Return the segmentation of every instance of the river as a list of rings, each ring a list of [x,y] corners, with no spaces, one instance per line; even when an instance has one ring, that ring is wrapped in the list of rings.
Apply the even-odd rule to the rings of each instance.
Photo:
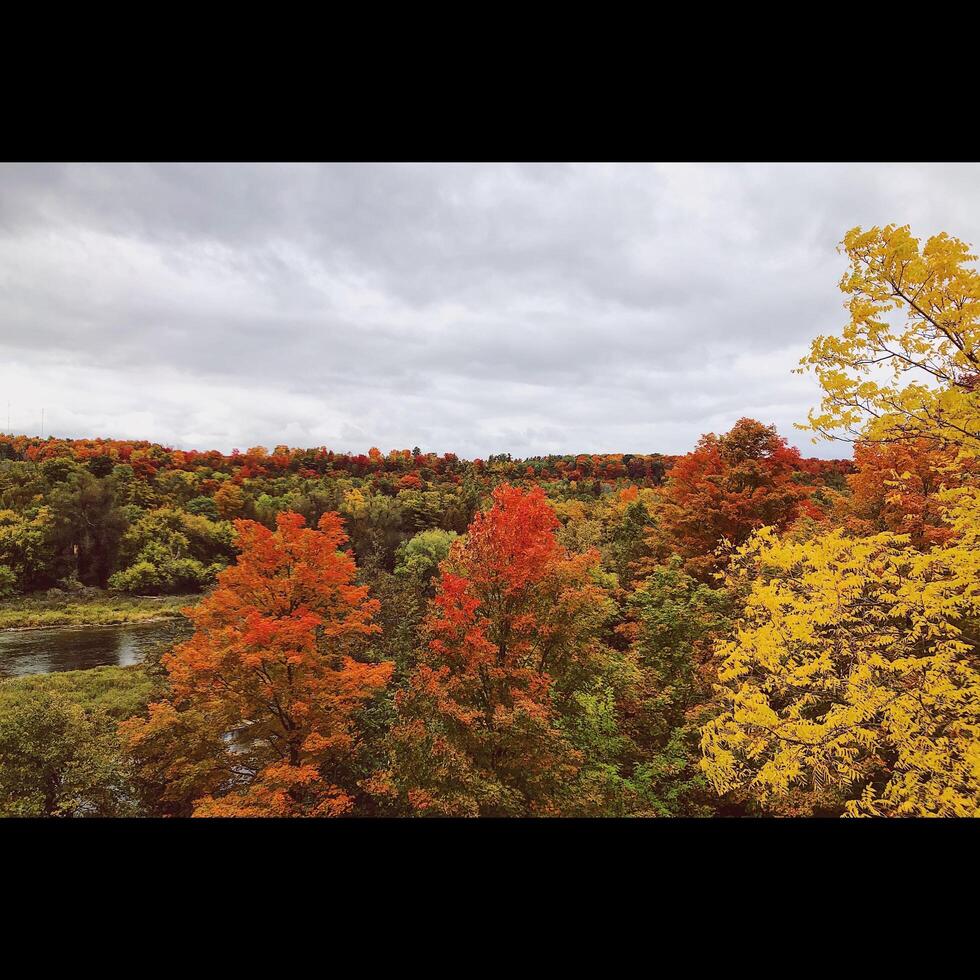
[[[86,669],[99,666],[126,666],[141,662],[153,649],[166,647],[189,635],[189,625],[183,618],[139,624],[115,626],[58,627],[0,632],[0,677],[12,677],[33,674]]]

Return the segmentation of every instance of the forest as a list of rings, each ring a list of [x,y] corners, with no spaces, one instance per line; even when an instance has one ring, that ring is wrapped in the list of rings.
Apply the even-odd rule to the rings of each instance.
[[[823,398],[800,427],[817,440],[839,440],[841,459],[806,458],[766,421],[742,417],[724,434],[706,433],[687,454],[627,453],[462,459],[417,448],[358,454],[280,446],[230,453],[173,449],[144,441],[0,435],[0,627],[123,622],[170,615],[187,621],[187,637],[137,664],[0,679],[0,815],[11,817],[954,817],[980,814],[980,279],[968,246],[942,232],[922,242],[905,225],[849,231],[843,239],[845,322],[839,332],[815,338],[799,369],[818,381]]]

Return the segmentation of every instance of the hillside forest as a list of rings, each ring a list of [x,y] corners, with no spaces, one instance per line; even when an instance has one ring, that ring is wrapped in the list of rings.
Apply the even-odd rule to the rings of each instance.
[[[0,816],[311,817],[451,817],[977,816],[980,804],[980,280],[967,245],[945,234],[917,240],[908,227],[886,226],[846,233],[843,329],[814,339],[798,370],[815,376],[823,396],[802,425],[814,439],[839,439],[841,459],[806,458],[766,421],[742,417],[724,434],[707,433],[687,454],[629,453],[462,459],[417,448],[358,454],[280,446],[230,453],[173,449],[143,441],[0,435],[0,623],[23,623],[28,608],[159,609],[187,619],[186,638],[135,665],[0,680]]]

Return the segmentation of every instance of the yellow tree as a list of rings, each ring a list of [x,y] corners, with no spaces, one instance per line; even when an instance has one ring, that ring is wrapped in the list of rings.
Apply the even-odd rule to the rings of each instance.
[[[871,441],[891,441],[918,436],[940,444],[951,444],[975,454],[980,450],[980,276],[969,264],[977,259],[966,244],[943,233],[930,237],[923,247],[906,226],[889,225],[864,231],[858,226],[846,234],[840,247],[851,263],[839,286],[848,297],[849,320],[840,336],[817,337],[799,370],[813,369],[824,391],[820,412],[810,412],[808,428],[830,436]]]
[[[728,580],[733,587],[748,586],[744,616],[734,637],[718,648],[723,712],[702,730],[702,768],[719,792],[748,786],[764,806],[773,807],[789,796],[805,794],[817,808],[835,796],[852,815],[980,815],[980,685],[976,632],[963,624],[980,613],[980,556],[976,532],[951,547],[923,554],[909,547],[908,537],[886,533],[855,540],[839,530],[808,540],[781,539],[768,527],[739,549]]]
[[[771,527],[761,530],[738,550],[728,574],[730,584],[745,596],[744,614],[734,636],[718,648],[721,714],[702,729],[702,769],[719,791],[746,788],[766,806],[778,810],[790,797],[808,797],[814,809],[831,800],[850,815],[980,815],[980,493],[972,464],[980,455],[980,276],[966,264],[975,260],[966,245],[942,233],[921,247],[906,227],[849,231],[841,245],[852,263],[840,286],[849,296],[850,319],[840,336],[817,338],[802,365],[814,369],[825,393],[820,413],[811,413],[808,427],[830,438],[935,446],[955,451],[959,485],[936,494],[950,535],[924,551],[913,548],[907,535],[887,533],[857,539],[841,529],[820,535],[779,537]]]

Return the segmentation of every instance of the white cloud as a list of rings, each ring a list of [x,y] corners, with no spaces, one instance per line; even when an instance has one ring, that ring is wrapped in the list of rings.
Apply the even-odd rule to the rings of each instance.
[[[412,447],[484,456],[494,452],[686,451],[704,430],[722,431],[744,414],[772,423],[809,454],[841,455],[841,446],[813,446],[792,427],[819,398],[812,379],[790,373],[814,335],[838,330],[844,319],[837,282],[844,265],[834,246],[852,225],[910,220],[917,235],[944,230],[973,242],[980,240],[980,168],[973,166],[445,166],[106,166],[30,167],[7,165],[0,168],[0,415],[9,397],[14,430],[35,433],[44,407],[47,431],[66,436],[111,435],[203,448],[326,444],[338,449]]]

